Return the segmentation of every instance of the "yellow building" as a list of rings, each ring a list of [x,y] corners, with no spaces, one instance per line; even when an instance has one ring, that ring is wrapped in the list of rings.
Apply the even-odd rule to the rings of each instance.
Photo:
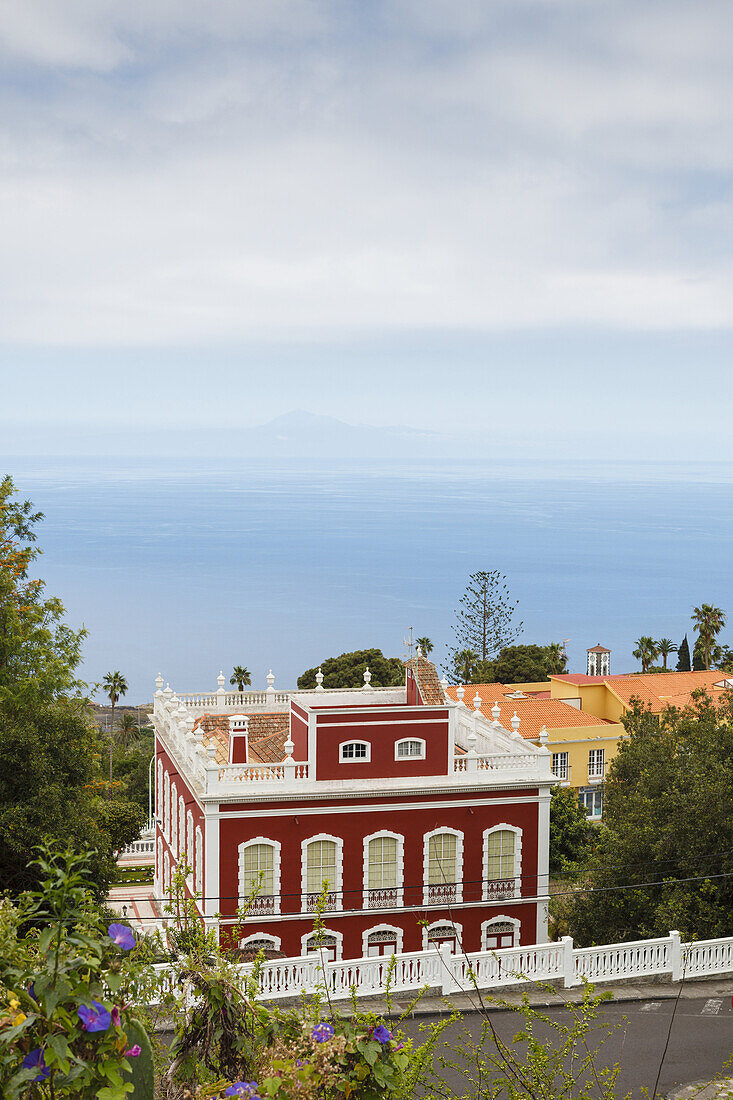
[[[704,687],[713,700],[720,699],[723,693],[733,687],[733,679],[718,671],[674,672],[634,675],[595,676],[583,674],[552,675],[547,682],[504,685],[499,683],[447,688],[447,694],[473,708],[477,695],[483,715],[496,719],[507,729],[512,728],[534,743],[545,743],[553,755],[553,770],[563,784],[575,788],[591,819],[599,820],[603,811],[603,783],[607,766],[616,754],[620,738],[626,736],[621,719],[633,706],[633,700],[637,699],[657,714],[668,706],[682,707],[690,704],[692,692]]]

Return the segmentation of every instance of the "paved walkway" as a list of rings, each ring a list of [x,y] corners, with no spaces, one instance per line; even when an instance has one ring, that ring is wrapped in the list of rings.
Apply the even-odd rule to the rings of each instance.
[[[161,921],[156,911],[153,895],[152,884],[144,884],[137,883],[113,887],[108,895],[107,904],[141,931],[147,931],[154,927],[161,927]]]

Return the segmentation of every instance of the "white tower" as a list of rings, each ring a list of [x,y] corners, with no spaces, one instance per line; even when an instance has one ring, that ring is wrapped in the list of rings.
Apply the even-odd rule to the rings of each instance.
[[[594,647],[587,650],[587,675],[592,676],[610,676],[610,650],[600,645],[600,643]]]

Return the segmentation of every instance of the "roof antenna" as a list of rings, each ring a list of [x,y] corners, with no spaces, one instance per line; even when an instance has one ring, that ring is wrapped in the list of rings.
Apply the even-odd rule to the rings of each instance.
[[[407,659],[412,660],[414,647],[413,632],[413,628],[412,625],[409,629],[409,639],[406,637],[403,638],[403,646],[405,646],[407,653]]]

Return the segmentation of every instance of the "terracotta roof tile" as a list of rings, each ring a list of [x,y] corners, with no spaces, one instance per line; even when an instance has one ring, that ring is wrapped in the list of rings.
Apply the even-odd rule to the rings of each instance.
[[[247,714],[248,720],[249,759],[254,762],[280,763],[285,757],[284,746],[289,730],[289,713],[238,712]],[[200,726],[204,731],[203,744],[206,749],[212,742],[215,747],[215,759],[218,764],[225,764],[228,760],[229,729],[228,714],[218,715],[204,714],[195,721],[194,728]]]
[[[434,664],[424,656],[412,658],[405,662],[405,666],[413,669],[416,673],[424,704],[430,706],[439,705],[445,702],[443,689]]]
[[[522,698],[512,697],[512,690],[503,684],[490,684],[474,685],[466,685],[464,700],[469,709],[473,710],[473,699],[478,692],[482,702],[480,710],[490,721],[493,717],[491,712],[495,702],[500,706],[500,723],[506,728],[511,728],[510,724],[515,711],[520,720],[519,733],[526,739],[536,739],[544,725],[547,729],[587,727],[610,724],[605,720],[577,709],[558,699],[540,698],[528,695]],[[449,698],[457,700],[457,687],[449,686],[447,690]]]

